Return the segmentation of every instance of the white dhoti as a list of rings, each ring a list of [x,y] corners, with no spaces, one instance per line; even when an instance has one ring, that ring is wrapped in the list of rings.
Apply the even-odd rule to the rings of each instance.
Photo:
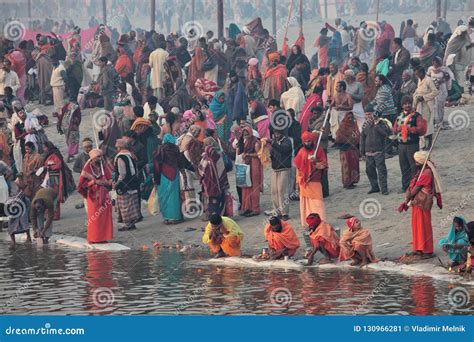
[[[363,126],[365,122],[365,113],[361,102],[353,104],[353,108],[352,111],[354,115],[354,117],[357,122],[358,127],[360,132],[362,131]]]
[[[23,154],[22,154],[20,141],[16,141],[14,144],[13,149],[13,155],[15,163],[15,167],[18,172],[22,172],[22,166]]]
[[[9,192],[8,185],[3,175],[1,175],[0,178],[0,203],[6,203],[9,197]]]
[[[339,127],[339,123],[341,122],[344,117],[344,116],[347,111],[338,111],[333,108],[332,110],[331,108],[330,118],[329,123],[330,121],[330,128],[332,137],[334,138],[336,137],[336,133]]]
[[[403,45],[411,54],[415,52],[416,48],[415,41],[414,37],[410,37],[412,38],[405,38],[403,41]]]

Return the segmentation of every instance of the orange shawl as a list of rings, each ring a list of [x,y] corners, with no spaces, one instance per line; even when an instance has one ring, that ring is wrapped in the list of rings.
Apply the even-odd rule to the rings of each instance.
[[[366,255],[370,261],[375,261],[376,259],[372,249],[372,239],[370,233],[368,229],[361,228],[360,230],[354,231],[348,229],[344,231],[340,240],[340,255],[339,260],[342,261],[348,260],[354,256],[356,249],[365,249]]]
[[[278,64],[277,66],[270,68],[267,69],[264,79],[266,80],[271,77],[274,78],[273,83],[274,81],[274,87],[278,88],[277,89],[277,93],[281,94],[282,93],[287,90],[286,84],[285,83],[287,78],[288,72],[286,66],[282,64]]]
[[[310,239],[313,246],[318,242],[322,240],[330,244],[333,250],[338,250],[339,246],[339,238],[334,229],[331,225],[323,221],[318,226],[310,235]]]
[[[281,250],[287,248],[290,252],[290,256],[294,254],[299,247],[300,243],[296,234],[290,224],[284,221],[281,221],[282,228],[281,232],[276,232],[272,231],[271,225],[267,224],[264,230],[265,239],[267,240],[270,248],[274,250]]]

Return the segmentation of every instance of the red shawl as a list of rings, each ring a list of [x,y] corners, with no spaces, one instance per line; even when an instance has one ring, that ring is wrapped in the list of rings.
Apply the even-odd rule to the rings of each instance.
[[[154,154],[153,163],[154,161],[154,175],[155,181],[158,185],[160,182],[160,178],[161,174],[162,174],[171,181],[175,179],[178,171],[178,165],[180,154],[179,148],[175,144],[171,143],[165,143],[158,146]]]
[[[308,130],[309,123],[310,117],[311,119],[312,114],[311,110],[319,105],[322,106],[322,99],[320,95],[315,93],[314,93],[308,97],[302,110],[301,114],[299,118],[299,121],[301,125],[301,131],[304,132]]]
[[[320,145],[316,154],[316,158],[313,162],[308,158],[313,155],[315,151],[316,145],[315,148],[311,150],[309,150],[303,147],[299,150],[298,153],[294,159],[293,163],[301,173],[304,180],[309,181],[314,174],[316,170],[314,167],[315,162],[327,163],[326,155]],[[316,144],[317,143],[318,135],[308,132],[304,132],[302,136],[303,141],[310,139]]]
[[[278,65],[272,68],[267,69],[267,70],[265,74],[265,82],[268,78],[272,77],[273,88],[274,86],[278,90],[277,93],[282,94],[286,89],[286,81],[288,73],[286,66],[282,64],[278,64]]]
[[[352,112],[347,112],[344,117],[340,124],[336,134],[336,140],[335,138],[336,143],[341,144],[348,144],[355,147],[360,144],[360,134],[357,123],[354,119]]]
[[[109,163],[102,162],[102,166],[104,171],[103,175],[101,169],[95,170],[96,166],[92,164],[91,160],[88,160],[84,166],[80,176],[77,191],[85,198],[89,197],[98,203],[104,204],[107,198],[109,190],[104,186],[98,185],[93,183],[93,180],[112,180],[112,172],[108,164]],[[99,177],[94,176],[94,173],[99,175]],[[94,172],[91,171],[94,166]]]

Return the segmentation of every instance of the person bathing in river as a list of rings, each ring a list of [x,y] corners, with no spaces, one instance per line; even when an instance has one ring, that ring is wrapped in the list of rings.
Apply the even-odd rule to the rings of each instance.
[[[295,254],[300,245],[300,243],[296,234],[290,224],[282,220],[276,216],[272,216],[269,220],[269,224],[266,225],[264,229],[264,234],[265,238],[268,243],[270,251],[270,259],[275,260],[280,259],[285,256],[291,257]]]
[[[468,236],[466,232],[466,221],[461,217],[454,217],[453,222],[447,236],[439,241],[439,244],[448,255],[450,262],[450,267],[454,267],[465,263],[467,258]]]
[[[55,203],[57,200],[57,191],[52,188],[41,188],[36,194],[32,202],[30,213],[30,218],[35,238],[41,237],[44,244],[47,244],[53,233],[53,219],[55,212]]]
[[[203,243],[208,244],[211,252],[216,253],[215,257],[240,256],[241,254],[241,243],[243,239],[243,232],[236,222],[227,217],[222,217],[217,214],[212,214],[205,230],[202,240]]]
[[[346,222],[348,229],[343,232],[339,242],[340,250],[339,261],[344,261],[352,259],[351,266],[363,266],[373,262],[376,262],[377,260],[373,252],[372,238],[369,230],[362,227],[359,219],[355,217],[351,217],[346,220]]]
[[[331,258],[338,258],[340,250],[339,243],[339,238],[334,228],[329,224],[321,219],[318,213],[311,213],[306,219],[308,226],[310,240],[313,250],[309,254],[307,258],[308,259],[307,266],[313,265],[314,257],[318,251],[322,253],[324,257],[319,263],[322,264],[331,262]]]

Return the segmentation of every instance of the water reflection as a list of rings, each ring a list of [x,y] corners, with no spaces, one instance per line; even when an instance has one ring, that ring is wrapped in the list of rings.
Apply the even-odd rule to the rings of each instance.
[[[113,267],[113,262],[111,252],[105,251],[89,251],[86,253],[87,257],[87,270],[82,278],[88,283],[87,286],[85,304],[85,310],[101,314],[111,314],[115,309],[115,294],[117,291],[117,284],[114,280],[112,275]]]
[[[4,261],[0,266],[0,303],[4,314],[67,314],[98,315],[110,314],[225,315],[231,314],[250,315],[328,315],[405,314],[422,315],[445,314],[473,314],[473,309],[468,306],[461,311],[451,305],[448,299],[449,288],[447,283],[436,281],[428,277],[404,277],[398,274],[357,270],[325,269],[286,270],[215,266],[196,262],[196,258],[206,258],[207,256],[181,254],[174,251],[145,251],[135,250],[122,252],[82,251],[64,249],[54,246],[21,245],[14,253],[0,242],[0,256]]]
[[[415,280],[411,280],[410,287],[411,297],[414,303],[414,307],[410,310],[410,314],[415,315],[434,315],[436,308],[436,290],[431,279],[427,277],[419,277]]]

